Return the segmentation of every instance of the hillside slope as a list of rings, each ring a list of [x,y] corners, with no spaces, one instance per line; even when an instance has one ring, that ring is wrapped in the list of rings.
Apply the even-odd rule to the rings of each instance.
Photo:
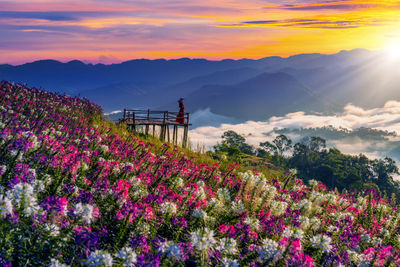
[[[275,73],[264,73],[252,78],[233,85],[208,85],[201,88],[186,97],[185,102],[189,109],[194,110],[203,109],[210,107],[211,111],[215,113],[247,120],[264,120],[272,116],[281,116],[291,112],[295,112],[300,110],[315,111],[323,109],[328,103],[314,91],[304,85],[291,75],[281,72]]]
[[[202,164],[190,158],[179,149],[165,144],[159,146],[146,142],[107,122],[101,116],[102,110],[89,101],[60,95],[5,82],[0,82],[0,265],[5,266],[81,266],[183,266],[289,266],[368,265],[387,266],[400,264],[397,206],[381,198],[372,191],[362,194],[329,192],[323,184],[313,181],[307,186],[290,174],[280,180],[256,172],[236,173],[236,165],[225,169],[216,164]]]

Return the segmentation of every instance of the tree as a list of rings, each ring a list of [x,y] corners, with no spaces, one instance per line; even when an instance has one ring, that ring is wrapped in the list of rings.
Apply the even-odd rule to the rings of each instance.
[[[268,141],[264,142],[263,142],[259,144],[261,148],[262,149],[268,153],[268,154],[273,155],[279,152],[278,151],[278,150],[276,146],[270,142]]]
[[[286,151],[292,148],[292,140],[290,139],[286,136],[282,134],[278,136],[273,140],[273,142],[277,149],[279,154],[281,155]]]
[[[242,136],[235,132],[235,131],[230,130],[225,132],[224,132],[222,136],[220,137],[223,139],[221,143],[214,146],[214,150],[217,152],[228,152],[228,155],[242,153],[250,155],[254,155],[254,148],[246,143],[246,139]]]
[[[326,148],[326,140],[320,137],[312,136],[309,136],[305,137],[299,142],[307,146],[310,151],[317,152],[324,148]]]

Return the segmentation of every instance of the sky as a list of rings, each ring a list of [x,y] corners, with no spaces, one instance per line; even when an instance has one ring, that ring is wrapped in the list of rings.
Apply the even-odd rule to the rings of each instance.
[[[0,0],[0,63],[19,64],[41,59],[54,59],[62,61],[77,59],[87,62],[111,64],[137,58],[204,58],[216,60],[226,58],[260,58],[270,56],[287,56],[303,53],[331,53],[358,48],[374,50],[400,46],[400,0],[358,0],[336,1],[296,0],[279,1],[272,0],[94,0]]]

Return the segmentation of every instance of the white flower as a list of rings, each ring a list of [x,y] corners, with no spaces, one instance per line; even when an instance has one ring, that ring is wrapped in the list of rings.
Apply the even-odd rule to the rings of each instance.
[[[36,192],[43,192],[45,188],[45,181],[39,180],[35,180],[33,184],[34,184],[35,193]]]
[[[224,238],[220,239],[216,248],[216,250],[225,255],[235,255],[238,253],[237,244],[236,240],[232,238]]]
[[[0,168],[0,176],[2,176],[6,171],[7,170],[7,166],[3,165],[1,165]]]
[[[58,259],[51,259],[51,261],[49,267],[67,267],[69,266],[58,261]]]
[[[213,198],[209,201],[209,207],[213,208],[217,214],[218,213],[223,212],[225,208],[224,203],[222,203],[219,199]]]
[[[146,235],[150,234],[150,225],[147,223],[141,222],[143,223],[138,224],[135,230],[136,233],[140,235]]]
[[[362,261],[362,255],[360,255],[356,252],[351,250],[347,250],[348,256],[351,261],[357,264],[358,263]]]
[[[362,234],[360,237],[361,241],[364,242],[369,242],[369,241],[371,238],[369,234],[367,232],[366,234]]]
[[[178,177],[174,179],[172,183],[173,186],[178,187],[182,187],[184,184],[184,180],[180,177]]]
[[[89,258],[83,263],[89,266],[103,266],[103,265],[107,267],[113,265],[113,259],[111,255],[107,252],[101,250],[97,250],[95,251],[90,253]]]
[[[312,202],[306,199],[301,200],[299,203],[294,204],[292,208],[295,210],[301,210],[305,213],[306,213],[310,210],[312,206]]]
[[[315,217],[313,217],[310,221],[310,225],[311,229],[316,230],[320,228],[321,222],[319,218]]]
[[[288,194],[282,194],[281,197],[284,201],[289,202],[291,200],[291,196]]]
[[[203,187],[199,187],[197,191],[196,192],[196,197],[200,199],[201,199],[201,200],[206,198],[206,194]]]
[[[180,247],[174,243],[167,248],[165,252],[167,255],[167,257],[171,257],[178,260],[182,257],[182,253]]]
[[[161,204],[161,212],[164,214],[169,214],[171,215],[176,214],[177,208],[175,203],[169,202],[165,202]]]
[[[60,234],[60,229],[57,225],[53,224],[45,224],[44,227],[45,231],[49,232],[49,235],[52,236],[56,237],[57,236]]]
[[[383,228],[380,230],[380,231],[383,236],[388,236],[390,233],[387,229]]]
[[[319,192],[312,192],[309,198],[311,201],[318,205],[325,201],[325,195]]]
[[[335,194],[331,193],[328,193],[324,195],[324,200],[328,202],[328,203],[332,203],[336,201],[337,197]]]
[[[208,219],[208,215],[207,214],[204,210],[198,209],[197,209],[193,211],[192,216],[196,218],[203,219],[201,220],[206,221]]]
[[[223,267],[239,267],[240,265],[236,259],[230,259],[225,257],[223,258],[222,258],[221,262]]]
[[[219,199],[225,201],[223,202],[227,203],[231,201],[231,198],[229,190],[226,188],[221,188],[217,190],[218,197]]]
[[[137,260],[137,255],[133,250],[131,247],[124,247],[115,255],[118,259],[119,258],[124,261],[123,264],[123,266],[125,266],[129,267],[134,266]]]
[[[379,203],[376,207],[377,210],[381,210],[383,212],[387,212],[389,211],[389,207],[383,204]]]
[[[260,224],[259,220],[255,218],[247,217],[244,222],[246,224],[252,228],[254,230],[258,230],[260,225]]]
[[[378,237],[373,237],[371,241],[371,244],[375,247],[376,247],[382,243],[382,239]]]
[[[300,223],[301,223],[300,228],[303,229],[303,230],[308,228],[310,224],[310,221],[308,217],[299,216],[299,219],[298,219]]]
[[[100,150],[104,152],[108,152],[109,151],[109,147],[106,145],[101,145],[100,148]]]
[[[216,243],[213,230],[210,230],[206,227],[203,231],[199,230],[196,231],[191,233],[191,235],[190,240],[193,247],[200,251],[207,251],[212,248]]]
[[[236,214],[240,214],[244,212],[245,210],[243,201],[239,199],[240,200],[234,201],[232,203],[232,211]]]
[[[272,259],[277,255],[279,251],[278,247],[278,243],[275,241],[267,238],[262,241],[262,249],[258,251],[259,257],[264,261],[271,259]]]
[[[312,246],[316,248],[322,249],[323,252],[329,253],[332,248],[331,241],[332,243],[332,239],[328,236],[319,234],[315,236],[310,239],[311,243]]]
[[[82,220],[86,223],[90,223],[92,222],[94,218],[93,213],[94,208],[92,205],[88,204],[85,204],[79,203],[75,205],[74,210],[74,214],[82,217]]]
[[[263,188],[264,189],[263,196],[264,197],[266,202],[269,202],[274,199],[277,193],[277,190],[275,186],[265,184]]]
[[[37,199],[35,194],[34,193],[34,189],[32,185],[20,182],[20,183],[16,184],[13,189],[9,190],[6,194],[7,198],[12,200],[15,205],[16,208],[22,209],[25,215],[28,216],[35,214],[40,212],[41,210],[40,206],[37,203]]]
[[[312,179],[308,181],[309,185],[312,187],[317,186],[319,182],[313,179]]]
[[[277,201],[273,201],[271,204],[271,214],[274,216],[280,216],[284,214],[285,213],[288,206],[288,204],[287,202]]]
[[[333,233],[334,232],[338,232],[338,228],[332,225],[330,225],[329,227],[328,225],[327,231]]]
[[[161,243],[157,250],[162,253],[165,253],[169,246],[173,244],[173,242],[171,241],[163,241],[165,242],[161,242]]]
[[[298,228],[294,228],[290,226],[289,226],[287,227],[286,227],[282,235],[284,236],[282,237],[289,237],[294,238],[303,239],[304,235],[304,231]]]
[[[199,187],[204,187],[205,185],[204,181],[200,180],[196,182]]]
[[[11,215],[13,212],[13,206],[12,202],[9,198],[5,197],[2,195],[0,195],[0,217],[6,217],[7,215]]]

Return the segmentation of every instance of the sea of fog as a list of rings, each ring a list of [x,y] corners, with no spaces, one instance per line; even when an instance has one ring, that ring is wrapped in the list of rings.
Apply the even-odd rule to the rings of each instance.
[[[225,131],[232,130],[240,134],[245,137],[247,143],[257,147],[260,142],[271,141],[275,138],[277,129],[319,128],[330,125],[336,128],[344,128],[351,130],[363,127],[386,131],[393,132],[397,135],[391,136],[383,136],[372,139],[366,139],[361,136],[355,136],[340,138],[336,138],[332,140],[327,139],[327,145],[330,147],[335,147],[344,153],[356,155],[362,153],[371,158],[379,158],[387,156],[392,157],[400,167],[400,101],[388,101],[383,107],[371,109],[364,109],[352,104],[346,105],[342,112],[334,115],[314,114],[308,114],[302,111],[291,113],[281,117],[273,117],[269,118],[264,121],[239,121],[235,119],[215,114],[208,109],[195,112],[192,116],[193,127],[189,134],[192,147],[203,147],[210,150],[216,143],[221,142],[221,136]],[[299,141],[304,136],[294,133],[286,134],[295,142]]]

